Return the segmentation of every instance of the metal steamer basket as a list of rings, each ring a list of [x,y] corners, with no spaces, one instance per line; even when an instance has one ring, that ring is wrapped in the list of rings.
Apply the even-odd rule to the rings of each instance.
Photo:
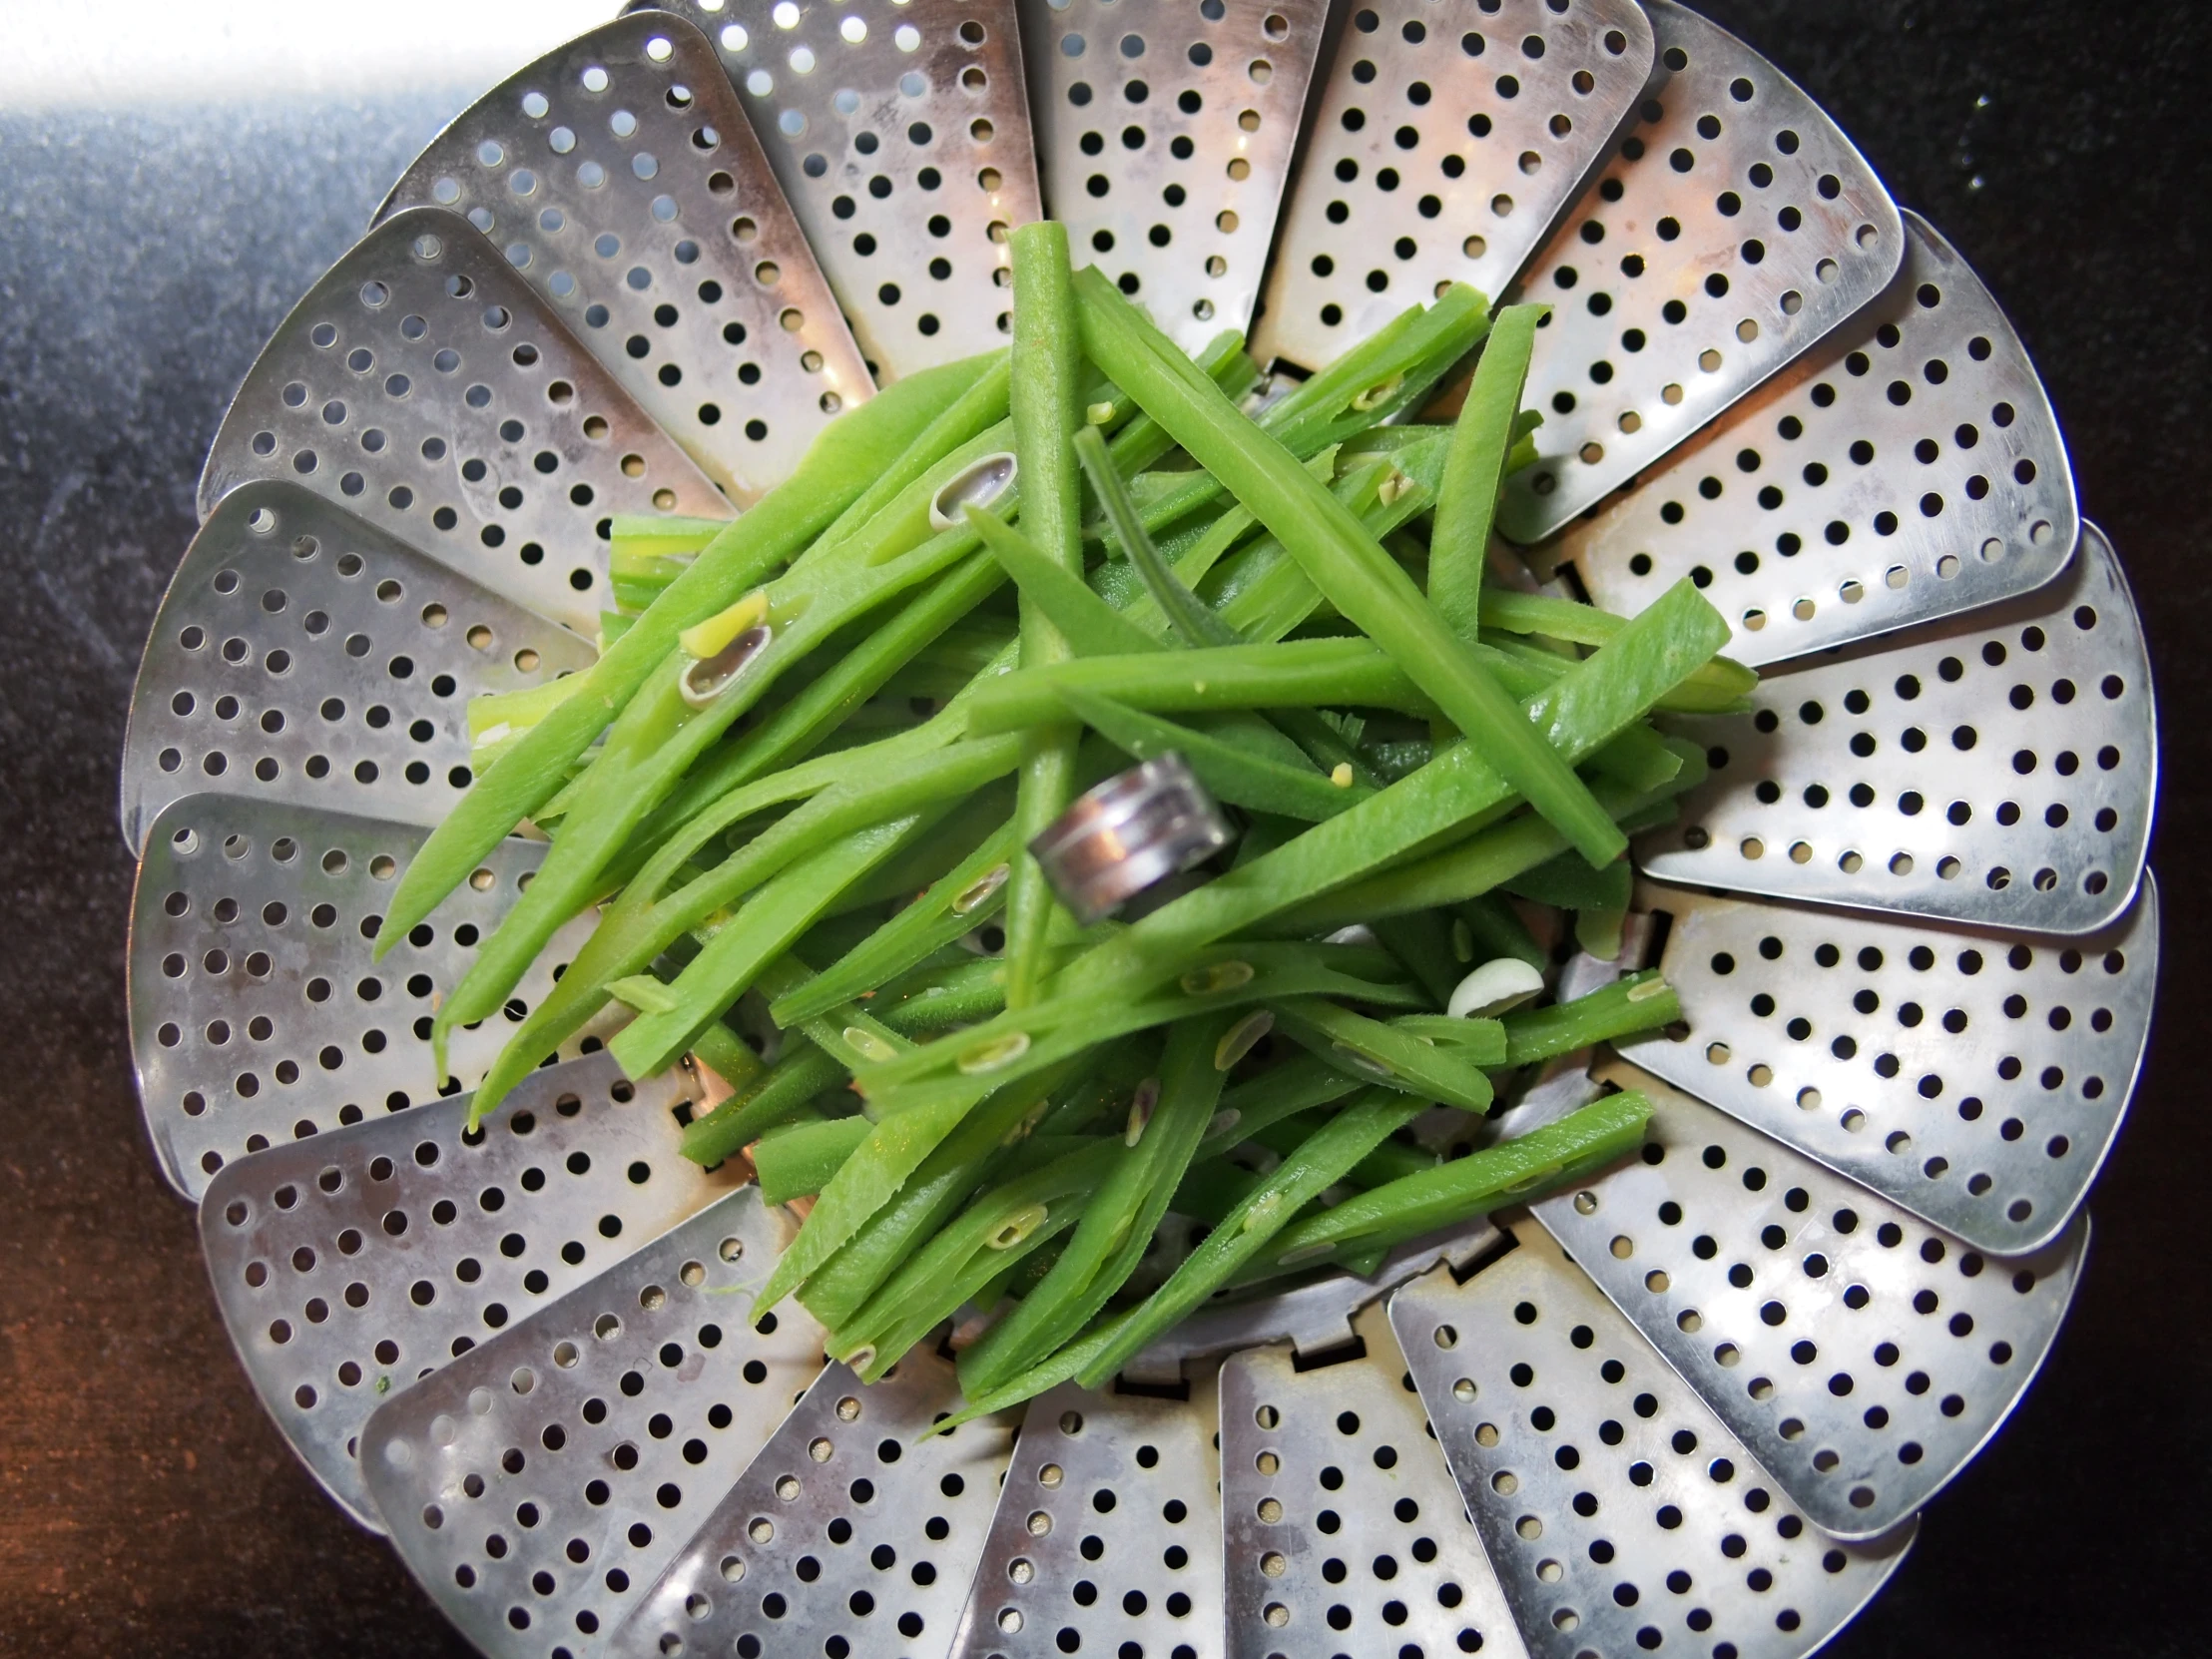
[[[2143,864],[2155,790],[2155,709],[2142,634],[2114,548],[2079,515],[2063,440],[2034,369],[1992,297],[1938,232],[1900,207],[1829,117],[1747,46],[1667,0],[696,0],[623,16],[523,69],[454,120],[268,343],[209,451],[201,516],[144,655],[122,771],[122,830],[140,858],[128,993],[144,1115],[165,1176],[199,1211],[213,1287],[249,1377],[305,1466],[488,1655],[1804,1655],[1882,1588],[1929,1502],[2004,1421],[2057,1334],[2089,1240],[2083,1201],[2133,1091],[2158,969],[2158,893]],[[496,1049],[499,1020],[459,1037],[443,1089],[430,1073],[426,1015],[536,865],[541,846],[515,839],[380,964],[369,953],[395,872],[469,781],[465,702],[588,663],[611,513],[742,510],[872,385],[1001,340],[1008,228],[1047,211],[1181,341],[1248,324],[1263,362],[1308,370],[1448,280],[1550,301],[1526,400],[1546,417],[1500,516],[1535,572],[1627,612],[1689,574],[1768,673],[1750,715],[1695,722],[1713,774],[1636,852],[1643,879],[1621,960],[1566,963],[1571,988],[1656,960],[1682,992],[1684,1025],[1549,1076],[1502,1121],[1506,1133],[1627,1080],[1659,1102],[1643,1156],[1574,1191],[1270,1299],[1210,1307],[1097,1395],[1068,1388],[917,1444],[956,1393],[950,1367],[925,1349],[862,1387],[795,1305],[756,1325],[750,1300],[795,1222],[673,1149],[686,1075],[631,1082],[588,1040],[472,1135],[460,1093]]]

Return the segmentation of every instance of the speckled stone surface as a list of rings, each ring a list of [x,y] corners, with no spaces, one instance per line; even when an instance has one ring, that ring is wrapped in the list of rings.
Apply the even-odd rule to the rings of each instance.
[[[139,642],[192,525],[192,482],[230,389],[286,305],[353,237],[390,179],[466,96],[446,89],[375,101],[289,101],[275,86],[264,96],[149,111],[0,111],[0,556],[13,602],[0,611],[0,999],[9,1035],[0,1094],[0,1654],[428,1656],[466,1651],[380,1543],[353,1531],[292,1462],[235,1366],[204,1283],[189,1214],[158,1182],[140,1132],[123,1029],[123,947],[131,868],[115,828],[115,767]],[[2212,571],[2199,548],[2207,349],[2205,117],[2212,15],[2197,6],[2062,5],[2043,0],[1707,0],[1708,13],[1768,52],[1835,114],[1907,203],[1927,214],[1982,272],[2039,360],[2072,443],[2085,510],[2111,530],[2142,600],[2159,670],[2167,753],[2158,855],[2168,908],[2165,1018],[2129,1126],[2093,1200],[2098,1232],[2079,1302],[2042,1379],[2010,1425],[1930,1513],[1918,1550],[1887,1594],[1830,1651],[1838,1655],[2173,1655],[2212,1652],[2206,1505],[2212,1331],[2201,1216],[2212,1124],[2190,1082],[2193,993],[2206,982],[2206,894],[2183,862],[2212,829],[2202,732],[2212,712],[2198,630],[2212,622]]]

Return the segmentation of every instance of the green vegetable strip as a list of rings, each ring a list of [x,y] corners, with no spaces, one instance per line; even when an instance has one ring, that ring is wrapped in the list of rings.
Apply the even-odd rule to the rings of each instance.
[[[1216,1047],[1231,1022],[1220,1018],[1182,1022],[1169,1030],[1155,1106],[1130,1156],[1117,1165],[1088,1205],[1060,1259],[1033,1292],[960,1356],[959,1373],[963,1391],[973,1397],[1024,1372],[1077,1335],[1137,1268],[1215,1110],[1224,1077],[1214,1062]]]
[[[1321,1105],[1335,1103],[1363,1086],[1359,1079],[1311,1054],[1300,1054],[1226,1093],[1198,1151],[1199,1159],[1217,1157],[1271,1125]]]
[[[1596,1043],[1664,1027],[1682,1016],[1675,992],[1655,969],[1629,975],[1574,1000],[1535,1009],[1516,1010],[1504,1018],[1508,1064],[1518,1066],[1587,1048]]]
[[[793,1121],[817,1097],[846,1077],[844,1067],[813,1045],[802,1043],[780,1058],[773,1067],[740,1092],[686,1126],[679,1148],[684,1157],[709,1169],[734,1156],[771,1129]]]
[[[1502,894],[1484,893],[1455,904],[1453,934],[1456,954],[1460,941],[1459,927],[1465,927],[1463,961],[1469,965],[1503,957],[1517,958],[1541,970],[1549,958],[1518,913]]]
[[[1076,574],[1044,555],[1021,532],[971,507],[966,514],[990,555],[1016,584],[1023,607],[1033,609],[1056,629],[1071,652],[1078,656],[1143,653],[1155,649],[1158,643],[1100,597]]]
[[[1633,870],[1625,859],[1597,871],[1569,856],[1549,859],[1505,883],[1508,892],[1562,909],[1623,908],[1628,903],[1633,883]]]
[[[1097,1328],[1038,1366],[979,1398],[969,1400],[961,1409],[933,1424],[916,1437],[916,1442],[953,1430],[976,1418],[1004,1411],[1075,1378],[1097,1357],[1112,1346],[1120,1334],[1142,1311],[1140,1306],[1102,1321]]]
[[[987,920],[1000,907],[1014,842],[1011,823],[985,839],[951,871],[805,987],[778,998],[769,1012],[779,1026],[787,1028],[864,994]]]
[[[872,1127],[863,1117],[792,1124],[763,1136],[751,1155],[764,1203],[779,1204],[821,1191]]]
[[[1479,627],[1478,611],[1491,525],[1538,324],[1550,309],[1543,304],[1506,306],[1493,315],[1491,329],[1454,428],[1438,492],[1429,545],[1428,598],[1444,621],[1464,640],[1473,642]]]
[[[1150,760],[1170,751],[1180,754],[1215,798],[1233,805],[1312,822],[1334,816],[1373,791],[1349,783],[1343,788],[1309,769],[1291,767],[1200,731],[1157,719],[1072,688],[1063,688],[1058,695],[1069,711],[1137,760]]]
[[[412,858],[392,896],[378,941],[378,958],[440,902],[516,825],[561,787],[570,768],[667,657],[682,629],[724,609],[794,557],[921,440],[932,424],[999,360],[996,353],[916,373],[823,428],[794,473],[710,542],[695,561],[580,679],[587,683],[528,731],[483,774]]]
[[[703,1030],[694,1046],[693,1056],[734,1090],[745,1090],[765,1075],[767,1068],[759,1056],[727,1025],[719,1021]]]
[[[1482,1067],[1499,1063],[1505,1055],[1505,1036],[1492,1020],[1460,1020],[1453,1023],[1467,1027],[1465,1048],[1431,1046],[1418,1037],[1317,998],[1271,1002],[1280,1029],[1321,1058],[1369,1081],[1476,1112],[1487,1111],[1494,1094]]]
[[[1653,1107],[1643,1095],[1618,1092],[1515,1140],[1428,1168],[1368,1191],[1284,1229],[1270,1255],[1275,1266],[1296,1266],[1357,1244],[1394,1243],[1442,1228],[1580,1177],[1617,1160],[1640,1145]]]
[[[1292,1218],[1382,1141],[1425,1109],[1425,1104],[1387,1090],[1375,1090],[1358,1097],[1281,1165],[1223,1220],[1078,1374],[1084,1387],[1100,1387],[1149,1343],[1179,1323],[1260,1253]]]
[[[1488,892],[1564,850],[1562,836],[1542,820],[1525,815],[1482,830],[1449,847],[1342,887],[1255,923],[1252,931],[1297,937],[1327,931],[1380,916],[1386,917],[1458,902]],[[1599,799],[1627,815],[1647,800],[1610,783],[1599,784]],[[1668,790],[1688,789],[1703,777],[1704,757],[1685,746],[1685,772]]]
[[[1323,638],[1266,644],[1081,659],[1007,675],[977,689],[964,710],[969,736],[1019,731],[1055,717],[1058,693],[1065,688],[1088,692],[1155,714],[1285,706],[1353,706],[1384,708],[1421,717],[1435,708],[1400,668],[1362,639]]]
[[[1316,483],[1289,453],[1246,421],[1210,381],[1178,372],[1167,359],[1173,351],[1103,277],[1088,270],[1079,283],[1079,317],[1088,354],[1269,526],[1324,594],[1402,668],[1498,771],[1593,863],[1607,862],[1625,847],[1625,838],[1561,756],[1531,729],[1510,697],[1426,603],[1405,573],[1329,491]]]
[[[1079,581],[1083,570],[1079,474],[1070,440],[1080,421],[1076,384],[1080,353],[1071,296],[1066,229],[1056,222],[1040,222],[1016,228],[1011,240],[1014,297],[1013,414],[1028,540]],[[1008,1005],[1018,1007],[1032,1000],[1044,971],[1043,942],[1054,899],[1041,867],[1027,845],[1065,811],[1073,792],[1076,734],[1067,728],[1049,728],[1028,735],[1017,797],[1015,853],[1007,890],[1005,963]],[[1020,660],[1024,667],[1042,666],[1069,656],[1067,640],[1025,595],[1021,604]]]
[[[1506,634],[1539,636],[1593,647],[1609,642],[1628,620],[1588,605],[1545,596],[1489,590],[1480,597],[1480,628]],[[1687,682],[1685,690],[1699,694],[1684,706],[1694,713],[1730,708],[1758,686],[1758,673],[1726,657],[1716,657]]]
[[[1075,451],[1126,555],[1139,573],[1152,598],[1189,646],[1226,645],[1240,643],[1236,632],[1182,583],[1161,557],[1138,514],[1136,506],[1095,432],[1084,431],[1075,438]]]
[[[1070,1221],[1115,1165],[1127,1160],[1129,1150],[1117,1140],[1091,1141],[1078,1150],[979,1196],[882,1286],[851,1320],[831,1332],[825,1349],[833,1358],[852,1363],[867,1381],[898,1359],[912,1339],[954,1310],[965,1296],[958,1280],[960,1270],[992,1247],[986,1242],[1026,1227],[1029,1235],[1042,1228],[1054,1210],[1066,1209]],[[977,1285],[1001,1264],[994,1260],[974,1281]]]

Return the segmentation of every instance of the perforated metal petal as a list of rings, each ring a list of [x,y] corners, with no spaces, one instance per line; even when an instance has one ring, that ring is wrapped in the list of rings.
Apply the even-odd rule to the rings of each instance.
[[[1038,1659],[1073,1651],[1114,1653],[1130,1642],[1149,1654],[1218,1658],[1223,1653],[1220,1458],[1215,1445],[1215,1378],[1209,1373],[1180,1400],[1060,1386],[1030,1402],[1002,1487],[953,1651],[961,1659]]]
[[[371,230],[314,284],[276,331],[235,395],[206,461],[198,492],[203,519],[234,487],[257,478],[293,479],[507,598],[592,636],[605,590],[604,522],[615,512],[730,516],[730,503],[580,343],[494,248],[460,217],[435,209],[409,209]]]
[[[2160,956],[2156,884],[2147,879],[2129,911],[2104,932],[2055,946],[1984,930],[1941,928],[1645,884],[1637,902],[1673,917],[1662,967],[1681,1000],[1686,1034],[1623,1045],[1627,1058],[1987,1252],[2014,1255],[2049,1243],[2076,1210],[2115,1138],[2143,1058]]]
[[[1888,292],[1587,521],[1573,524],[1545,550],[1552,562],[1571,561],[1594,603],[1617,612],[1634,613],[1686,575],[1697,581],[1734,630],[1729,653],[1753,665],[1803,655],[2027,592],[2061,570],[2079,530],[2072,472],[2049,401],[2022,344],[1971,269],[1923,219],[1907,213],[1908,259]]]
[[[1247,1659],[1277,1654],[1398,1653],[1410,1646],[1424,1654],[1471,1652],[1510,1657],[1523,1651],[1503,1596],[1438,1448],[1381,1309],[1361,1321],[1366,1357],[1301,1372],[1287,1348],[1273,1347],[1235,1354],[1221,1368],[1221,1449],[1229,1653]]]
[[[526,688],[590,665],[591,645],[296,485],[262,481],[226,495],[187,550],[153,624],[134,691],[122,773],[122,829],[135,852],[154,817],[182,795],[207,790],[434,826],[470,782],[466,705],[471,696]]]
[[[1816,1651],[1880,1589],[1913,1540],[1913,1521],[1870,1543],[1840,1543],[1807,1526],[1723,1424],[1537,1228],[1520,1227],[1520,1247],[1461,1286],[1440,1271],[1399,1291],[1390,1314],[1414,1381],[1531,1653],[1550,1659],[1647,1651],[1798,1656]]]
[[[2068,933],[2101,929],[2124,909],[2142,871],[2157,779],[2155,708],[2141,626],[2119,565],[2102,533],[2088,525],[2067,573],[2036,593],[1834,658],[1768,675],[1752,696],[1753,714],[1681,720],[1676,728],[1708,746],[1714,773],[1682,799],[1681,820],[1638,840],[1640,867],[1669,880],[1969,922]]]
[[[864,1385],[840,1363],[828,1367],[617,1634],[610,1651],[627,1656],[780,1654],[822,1650],[835,1638],[857,1653],[944,1654],[953,1638],[987,1530],[1013,1427],[1011,1411],[917,1442],[917,1435],[959,1402],[952,1367],[932,1353],[916,1349],[874,1384]]]
[[[1630,1066],[1618,1063],[1602,1076],[1649,1093],[1656,1104],[1644,1155],[1580,1190],[1535,1205],[1538,1218],[1819,1526],[1843,1536],[1873,1536],[1915,1512],[1956,1473],[2003,1420],[2040,1366],[2069,1304],[2087,1238],[2085,1216],[2039,1253],[1991,1260],[1871,1192]]]
[[[1884,187],[1836,125],[1776,68],[1731,35],[1667,0],[1648,0],[1658,57],[1631,128],[1517,284],[1516,295],[1556,307],[1538,337],[1524,401],[1546,416],[1535,437],[1539,461],[1508,479],[1499,504],[1499,528],[1518,542],[1537,542],[1662,456],[1883,291],[1900,268],[1906,242],[1901,218]]]
[[[1260,356],[1318,367],[1451,280],[1470,283],[1493,298],[1504,293],[1575,194],[1643,88],[1653,64],[1652,27],[1634,0],[1516,0],[1448,16],[1420,0],[1384,0],[1353,8],[1319,100],[1257,331]]]
[[[508,1036],[505,1017],[454,1033],[443,1086],[430,1061],[429,1017],[471,964],[473,943],[494,926],[543,855],[544,844],[511,837],[381,964],[372,960],[374,934],[393,879],[428,832],[421,828],[284,804],[203,794],[172,803],[153,823],[133,899],[128,1010],[142,1109],[162,1171],[180,1192],[195,1200],[226,1162],[435,1096],[479,1078]],[[552,972],[588,934],[588,917],[566,926],[516,989],[521,1009],[546,993]]]
[[[1145,305],[1170,336],[1194,351],[1223,328],[1245,328],[1256,303],[1329,11],[1321,0],[1021,0],[1032,108],[1047,210],[1067,226],[1076,263],[1095,264]]]
[[[774,7],[759,0],[682,0],[668,8],[695,21],[713,38],[786,194],[879,380],[1005,345],[1010,291],[985,294],[986,276],[1005,288],[1009,228],[1041,217],[1014,0],[976,0],[915,11],[894,0],[780,0]]]
[[[457,118],[406,170],[379,213],[432,204],[466,215],[655,420],[738,502],[749,502],[789,474],[828,419],[873,390],[857,348],[709,42],[690,24],[664,13],[640,12],[586,33],[513,76]]]
[[[508,1112],[473,1137],[466,1135],[467,1097],[453,1097],[229,1164],[210,1184],[199,1218],[210,1278],[234,1344],[265,1405],[308,1467],[362,1525],[379,1526],[355,1459],[355,1436],[379,1401],[604,1269],[623,1252],[696,1211],[732,1185],[730,1176],[709,1177],[675,1153],[669,1110],[683,1095],[670,1076],[631,1085],[605,1055],[536,1072],[516,1089]]]
[[[559,1649],[579,1658],[608,1650],[609,1634],[772,1433],[820,1361],[821,1331],[797,1309],[770,1316],[766,1333],[752,1328],[752,1292],[769,1274],[791,1224],[748,1186],[727,1196],[379,1408],[361,1432],[363,1473],[403,1560],[460,1630],[493,1659],[542,1659]]]

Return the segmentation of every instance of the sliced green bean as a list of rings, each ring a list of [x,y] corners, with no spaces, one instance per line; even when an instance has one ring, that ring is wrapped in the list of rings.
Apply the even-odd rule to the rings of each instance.
[[[678,1148],[686,1159],[709,1169],[742,1151],[769,1130],[793,1121],[819,1096],[841,1081],[848,1074],[834,1059],[808,1043],[798,1043],[767,1070],[708,1113],[696,1117],[685,1128]]]
[[[1057,629],[1070,653],[1077,656],[1141,653],[1154,648],[1157,643],[1091,589],[1080,576],[1047,557],[1019,531],[970,506],[966,513],[988,552],[1016,584],[1024,606],[1032,607]]]
[[[1448,1020],[1448,1026],[1465,1027],[1464,1033],[1427,1027],[1409,1030],[1370,1018],[1317,997],[1270,1002],[1281,1030],[1324,1060],[1368,1081],[1475,1112],[1487,1111],[1494,1094],[1483,1069],[1503,1062],[1506,1050],[1505,1036],[1494,1020]],[[1435,1040],[1440,1034],[1457,1038],[1449,1047]]]
[[[854,1117],[811,1123],[793,1123],[762,1135],[751,1154],[764,1202],[778,1204],[820,1192],[872,1128],[865,1118]]]
[[[1319,1214],[1295,1222],[1281,1233],[1262,1271],[1310,1264],[1354,1247],[1395,1244],[1509,1204],[1525,1201],[1616,1161],[1642,1143],[1652,1108],[1645,1096],[1624,1092],[1611,1095],[1524,1136],[1420,1171],[1359,1194]]]
[[[1540,969],[1547,964],[1548,954],[1507,899],[1499,893],[1482,893],[1452,905],[1454,953],[1464,965],[1510,956]]]
[[[1374,791],[1357,785],[1346,771],[1342,785],[1305,767],[1293,767],[1191,727],[1179,726],[1067,686],[1057,693],[1070,712],[1137,760],[1150,760],[1169,752],[1179,753],[1213,795],[1230,804],[1311,822],[1333,816]]]
[[[1465,400],[1455,422],[1439,489],[1429,547],[1428,597],[1444,620],[1464,641],[1474,641],[1479,625],[1479,605],[1492,521],[1537,328],[1550,311],[1546,304],[1517,304],[1496,311]]]
[[[1511,1012],[1503,1020],[1507,1042],[1507,1062],[1516,1067],[1642,1032],[1663,1028],[1682,1016],[1676,993],[1655,968],[1629,975],[1571,1001]]]
[[[1075,437],[1075,453],[1103,507],[1125,555],[1136,568],[1150,595],[1188,646],[1226,645],[1240,643],[1238,633],[1185,586],[1160,556],[1119,473],[1114,469],[1103,442],[1094,431],[1083,431]]]
[[[1480,596],[1479,626],[1507,634],[1540,635],[1584,646],[1603,645],[1616,636],[1628,620],[1591,606],[1555,598],[1493,589]],[[1758,673],[1723,656],[1717,656],[1687,682],[1682,690],[1697,696],[1683,705],[1686,712],[1706,712],[1731,708],[1758,686]]]
[[[1029,540],[1079,582],[1083,570],[1079,472],[1071,445],[1079,421],[1075,380],[1080,356],[1070,286],[1066,226],[1048,221],[1018,227],[1011,240],[1014,296],[1013,413]],[[1044,971],[1044,936],[1056,899],[1028,844],[1064,812],[1074,793],[1076,733],[1065,727],[1035,731],[1026,738],[1015,816],[1017,840],[1005,905],[1007,995],[1011,1007],[1031,1001]],[[1042,666],[1069,656],[1068,641],[1026,595],[1021,606],[1020,659],[1024,667]]]
[[[1631,895],[1634,871],[1625,858],[1598,870],[1570,856],[1550,859],[1502,883],[1507,892],[1561,909],[1625,908]]]

